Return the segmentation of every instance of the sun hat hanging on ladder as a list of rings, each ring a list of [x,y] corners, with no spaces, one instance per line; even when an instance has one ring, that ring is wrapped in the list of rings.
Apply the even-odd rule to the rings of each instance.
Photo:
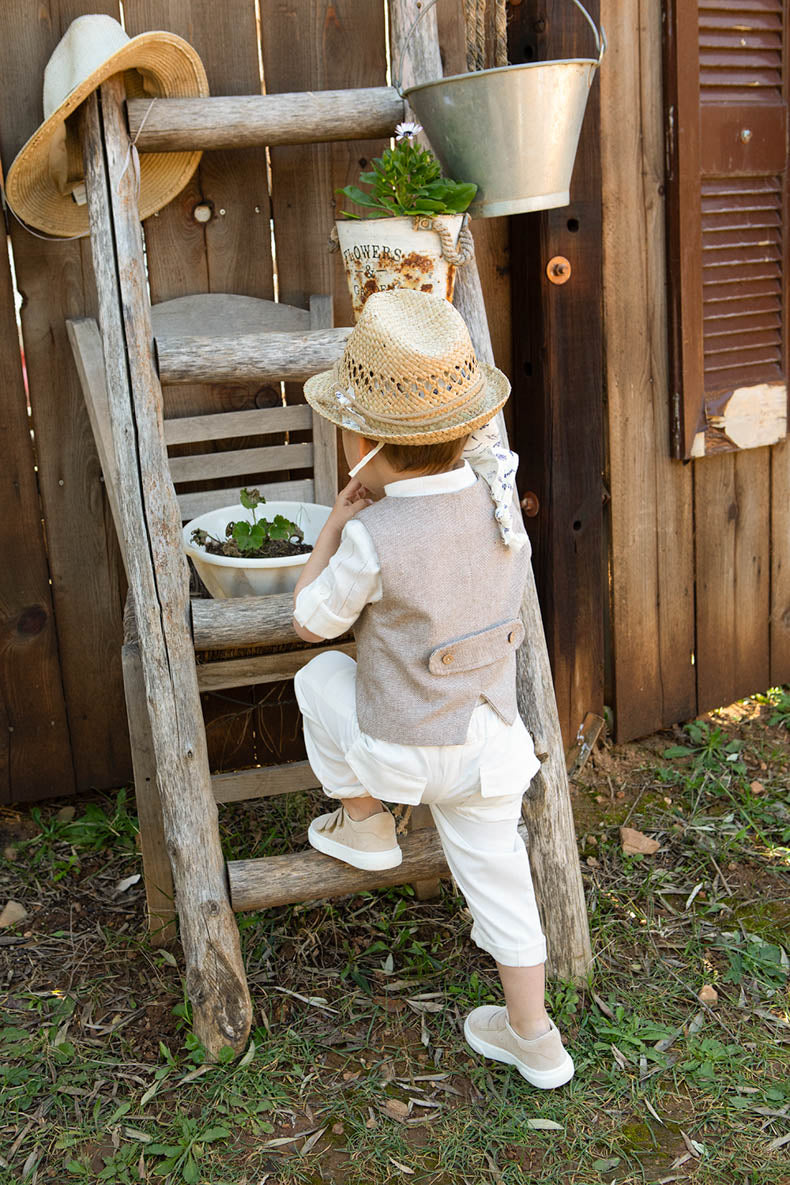
[[[6,195],[13,212],[25,223],[54,236],[79,237],[89,232],[88,211],[84,195],[82,158],[78,135],[68,118],[93,91],[114,74],[124,73],[128,97],[147,98],[206,97],[209,91],[205,70],[197,53],[185,40],[167,31],[148,31],[130,39],[117,20],[103,14],[90,14],[74,19],[53,52],[45,68],[43,94],[44,121],[19,152],[7,174]],[[193,174],[203,154],[199,151],[167,153],[147,153],[140,156],[139,212],[142,219],[162,208],[182,190]]]

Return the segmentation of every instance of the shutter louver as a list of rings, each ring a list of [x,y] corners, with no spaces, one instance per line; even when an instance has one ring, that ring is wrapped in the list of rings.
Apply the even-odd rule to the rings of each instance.
[[[672,434],[673,456],[686,457],[775,443],[787,432],[787,137],[786,0],[675,0],[670,9],[667,48],[668,203],[674,413]]]

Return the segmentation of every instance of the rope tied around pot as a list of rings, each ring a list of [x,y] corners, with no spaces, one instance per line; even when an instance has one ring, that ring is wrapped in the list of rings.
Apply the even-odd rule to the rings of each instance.
[[[455,245],[452,234],[448,228],[441,224],[435,224],[435,219],[425,216],[415,216],[413,220],[413,230],[432,230],[439,235],[442,247],[442,257],[448,263],[457,267],[462,266],[474,257],[474,242],[469,225],[469,216],[465,215],[464,220]]]

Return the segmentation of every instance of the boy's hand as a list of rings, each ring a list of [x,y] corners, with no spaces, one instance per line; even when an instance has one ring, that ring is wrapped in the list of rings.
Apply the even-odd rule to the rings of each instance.
[[[339,493],[329,517],[329,521],[336,527],[342,530],[343,526],[361,510],[367,506],[371,505],[373,500],[368,489],[357,479],[353,478]]]

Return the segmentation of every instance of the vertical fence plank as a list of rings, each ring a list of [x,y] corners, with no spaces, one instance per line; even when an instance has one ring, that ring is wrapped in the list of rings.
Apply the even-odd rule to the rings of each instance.
[[[669,456],[669,398],[667,372],[663,189],[664,165],[661,102],[661,13],[659,0],[640,0],[638,22],[613,0],[601,0],[601,20],[609,37],[609,49],[601,72],[604,282],[604,311],[611,537],[612,628],[616,738],[624,742],[695,713],[694,642],[692,472]]]
[[[731,454],[719,454],[694,460],[694,508],[696,541],[697,629],[696,662],[699,712],[707,711],[767,687],[770,681],[769,640],[769,589],[770,567],[769,499],[770,495],[769,448],[765,447]]]
[[[475,244],[475,254],[482,287],[496,365],[511,378],[513,361],[513,333],[511,303],[510,232],[510,217],[472,220],[472,228]],[[464,14],[462,0],[441,0],[437,7],[437,22],[443,73],[447,75],[466,72],[466,43]],[[513,401],[509,400],[504,409],[504,417],[510,440],[515,449],[513,414]],[[493,47],[487,46],[486,66],[494,66]],[[453,178],[462,181],[467,178]]]
[[[603,458],[601,268],[601,191],[599,129],[600,82],[596,79],[591,88],[577,152],[569,206],[511,218],[511,245],[514,271],[513,320],[521,330],[514,341],[515,447],[521,458],[519,490],[537,494],[538,516],[527,519],[564,743],[570,746],[587,712],[603,712],[604,614],[602,475]],[[512,63],[591,54],[592,33],[583,18],[572,5],[555,0],[545,4],[529,0],[512,10],[509,34]],[[561,287],[549,282],[545,265],[556,255],[567,257],[572,269],[570,281]],[[597,18],[598,0],[586,6]]]
[[[65,330],[65,317],[94,314],[95,298],[89,246],[86,241],[42,242],[12,220],[11,231],[19,288],[24,297],[22,321],[45,526],[64,691],[78,788],[114,786],[129,777],[130,769],[120,662],[122,601],[125,581],[93,440]],[[0,147],[6,172],[18,150],[42,121],[42,84],[45,63],[72,19],[86,12],[119,13],[116,0],[51,0],[33,6],[23,0],[13,0],[3,6],[3,36],[0,46]]]
[[[273,216],[281,300],[307,308],[310,293],[334,293],[335,325],[353,324],[350,301],[339,254],[329,255],[328,240],[335,217],[336,188],[358,181],[359,171],[386,146],[384,141],[354,141],[342,143],[281,147],[271,149]],[[261,0],[262,42],[265,86],[270,93],[304,90],[340,89],[384,84],[386,79],[384,5],[346,0]]]
[[[273,275],[266,149],[251,149],[204,153],[201,163],[189,186],[165,209],[144,223],[152,301],[156,302],[195,292],[228,292],[272,299]],[[124,7],[127,32],[134,34],[159,27],[183,36],[198,51],[205,66],[212,95],[253,94],[261,92],[255,0],[225,0],[218,5],[207,0],[126,0]],[[253,764],[257,758],[256,737],[250,714],[257,695],[256,688],[244,688],[222,695],[203,694],[211,768],[216,769]],[[279,387],[235,384],[168,386],[163,391],[167,417],[276,405],[280,400]],[[210,221],[201,224],[193,214],[198,205],[210,208]],[[205,451],[205,445],[181,447],[173,452]],[[237,447],[242,443],[234,438],[215,447]]]
[[[790,683],[790,439],[786,439],[771,449],[771,567],[770,644],[770,684],[774,686],[784,683]]]
[[[56,794],[68,794],[74,791],[74,777],[51,594],[18,339],[9,262],[5,251],[0,259],[0,435],[3,453],[0,469],[0,590],[0,802],[27,801]]]

